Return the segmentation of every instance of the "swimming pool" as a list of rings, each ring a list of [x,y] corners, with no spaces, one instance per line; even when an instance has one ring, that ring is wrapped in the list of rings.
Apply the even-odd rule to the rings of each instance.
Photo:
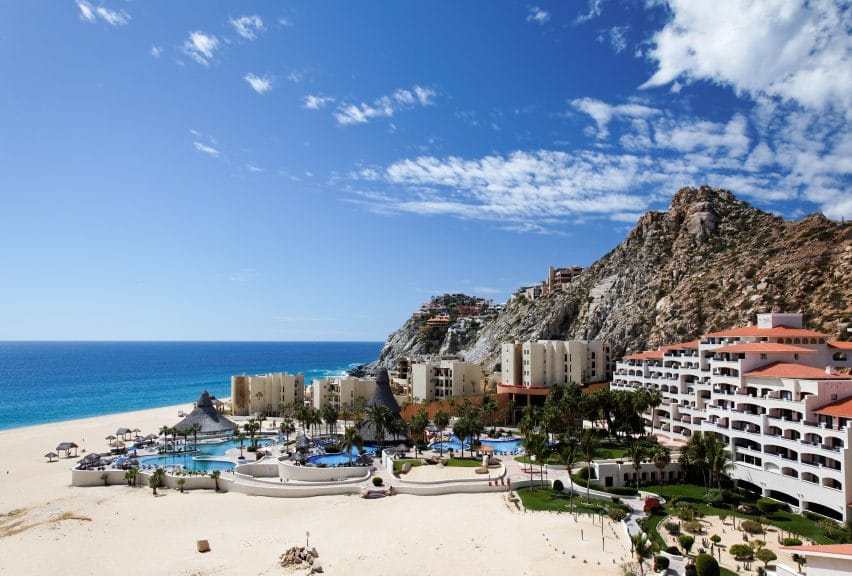
[[[345,466],[349,464],[349,455],[345,452],[340,453],[324,454],[309,457],[308,462],[315,465],[336,466]],[[378,448],[371,446],[364,446],[364,451],[368,454],[375,454]],[[352,455],[352,459],[353,465],[359,454],[358,449],[353,447],[350,451]]]
[[[486,439],[482,439],[480,443],[484,446],[489,446],[493,448],[495,453],[504,453],[523,452],[523,440],[519,438],[506,439],[508,440]],[[439,450],[448,451],[451,449],[455,451],[461,451],[463,446],[465,451],[470,449],[469,440],[463,445],[456,436],[450,436],[451,440],[442,442],[436,442],[431,445],[431,450]]]
[[[224,456],[228,450],[239,448],[239,440],[228,440],[222,442],[198,444],[198,451],[190,453],[166,454],[139,458],[140,465],[147,465],[159,467],[172,467],[179,466],[187,470],[201,471],[222,470],[229,470],[234,467],[234,463],[226,460],[216,459],[215,456]],[[273,440],[266,438],[261,438],[258,442],[259,446],[271,444]],[[247,439],[244,443],[244,456],[247,452],[245,449],[251,444]]]

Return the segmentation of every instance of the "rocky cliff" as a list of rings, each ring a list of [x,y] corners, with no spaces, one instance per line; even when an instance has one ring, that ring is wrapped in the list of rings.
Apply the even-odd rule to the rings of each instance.
[[[454,343],[444,342],[441,347],[467,349],[467,358],[492,369],[499,362],[500,344],[505,341],[544,339],[606,339],[611,343],[615,356],[696,338],[699,334],[753,322],[756,313],[769,311],[804,312],[806,326],[839,336],[845,335],[852,315],[852,224],[834,222],[817,213],[798,221],[788,221],[750,206],[724,190],[705,187],[681,189],[673,198],[668,212],[647,212],[619,246],[585,270],[567,288],[532,301],[514,297],[500,313]],[[415,323],[411,319],[389,337],[377,363],[392,367],[398,357],[425,352]]]

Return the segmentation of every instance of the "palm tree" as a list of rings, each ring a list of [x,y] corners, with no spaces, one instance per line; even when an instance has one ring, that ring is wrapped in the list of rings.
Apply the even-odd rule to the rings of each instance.
[[[109,474],[105,472],[100,475],[100,479],[104,482],[104,486],[108,486]]]
[[[239,458],[242,459],[244,458],[243,451],[244,442],[246,438],[246,436],[243,432],[239,432],[237,435],[237,439],[239,442],[240,454]]]
[[[640,533],[631,537],[633,551],[639,565],[640,570],[640,574],[644,575],[644,561],[652,557],[655,551],[655,548],[649,540],[645,537],[644,533]]]
[[[464,458],[464,440],[470,433],[470,421],[465,417],[458,417],[453,425],[453,433],[459,440],[461,444],[461,457]]]
[[[285,444],[289,444],[289,435],[295,432],[295,426],[291,418],[285,418],[281,423],[279,428],[281,432],[285,437]]]
[[[249,434],[250,441],[252,448],[256,449],[256,445],[255,436],[261,425],[254,419],[249,419],[244,425],[244,430]]]
[[[179,488],[180,493],[184,493],[184,486],[186,483],[186,478],[180,477],[176,482]]]
[[[645,449],[640,440],[635,440],[629,445],[627,454],[630,458],[635,472],[636,488],[637,492],[639,489],[639,480],[642,463],[646,455]]]
[[[450,420],[450,414],[443,410],[438,410],[435,414],[434,423],[441,433],[444,431],[449,424]],[[439,442],[439,455],[442,456],[443,448],[443,442]]]
[[[137,478],[138,468],[130,468],[125,472],[124,477],[129,487],[135,484],[136,476]]]
[[[219,490],[219,480],[221,472],[220,470],[212,470],[209,474],[210,477],[214,480],[215,490],[217,493]]]
[[[415,459],[417,456],[417,445],[422,442],[424,433],[429,422],[427,409],[421,408],[416,414],[408,423],[408,427],[411,434],[411,438],[415,448]]]
[[[571,492],[569,496],[569,506],[573,509],[573,497],[574,489],[572,472],[572,468],[578,456],[578,447],[576,439],[566,434],[560,436],[556,451],[560,461],[565,465],[569,477]]]
[[[654,448],[652,455],[652,460],[660,475],[660,496],[663,497],[663,479],[664,469],[668,466],[671,461],[671,452],[669,448],[658,443]]]
[[[701,432],[695,432],[689,439],[686,445],[681,451],[680,462],[683,468],[699,469],[702,475],[705,492],[709,490],[707,475],[707,466],[708,462],[706,449],[707,445]]]
[[[376,441],[379,446],[383,445],[385,439],[385,435],[393,415],[390,409],[383,405],[377,404],[366,407],[366,417],[373,427]]]
[[[546,458],[548,450],[547,443],[547,435],[530,431],[524,436],[524,440],[527,453],[536,457],[539,461],[540,470],[543,466],[543,460]],[[530,465],[530,471],[531,491],[534,491],[533,474],[533,465],[531,461]]]
[[[591,465],[598,443],[598,437],[596,432],[593,428],[583,429],[580,439],[580,449],[585,459],[587,470],[587,476],[586,480],[587,484],[587,500],[590,499],[591,469]]]
[[[729,451],[725,449],[725,445],[721,442],[715,434],[707,433],[704,437],[705,452],[711,479],[711,483],[715,483],[718,488],[721,488],[721,479],[723,475],[733,469],[734,465],[731,459],[731,455]]]
[[[344,431],[343,437],[340,443],[340,449],[348,454],[348,465],[351,466],[352,462],[352,447],[358,448],[359,452],[363,450],[363,439],[354,426],[352,427],[346,427]]]
[[[197,450],[197,436],[200,431],[201,431],[201,427],[200,423],[196,422],[193,422],[189,428],[189,432],[193,434],[194,438],[194,443]]]
[[[330,404],[323,405],[321,412],[322,418],[325,422],[327,426],[327,433],[331,434],[336,428],[336,424],[339,418],[339,411],[335,407]]]
[[[156,468],[153,474],[149,478],[149,485],[152,489],[153,495],[156,496],[157,494],[157,489],[160,485],[162,479],[165,474],[165,470],[162,468]]]
[[[494,425],[493,421],[494,413],[498,406],[497,403],[492,396],[486,393],[487,394],[483,394],[482,400],[480,404],[480,408],[483,414],[484,419],[488,427],[493,427]]]
[[[159,430],[159,435],[163,437],[164,437],[166,444],[168,441],[168,437],[171,433],[172,432],[172,428],[166,425],[163,425]]]
[[[651,418],[651,429],[653,434],[654,426],[654,410],[662,404],[662,396],[659,390],[655,388],[648,390],[648,398],[647,405],[650,410]],[[643,425],[643,431],[644,429],[644,423]]]

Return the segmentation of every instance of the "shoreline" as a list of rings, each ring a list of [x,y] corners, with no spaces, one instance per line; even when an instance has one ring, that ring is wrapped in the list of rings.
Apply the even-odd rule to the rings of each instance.
[[[588,571],[589,575],[620,575],[620,564],[630,560],[629,542],[616,525],[606,525],[605,542],[601,541],[601,529],[591,518],[551,513],[524,513],[508,508],[504,493],[458,494],[435,496],[401,495],[373,500],[352,496],[317,496],[302,498],[253,497],[234,492],[160,490],[156,498],[148,487],[109,486],[71,487],[71,467],[79,458],[63,458],[48,464],[43,455],[62,441],[80,441],[84,436],[88,452],[107,448],[105,437],[123,426],[136,427],[147,433],[178,422],[177,410],[193,406],[189,403],[0,431],[0,543],[0,574],[41,574],[49,572],[59,560],[67,573],[110,574],[115,572],[115,560],[132,545],[134,571],[176,574],[281,574],[277,559],[288,547],[305,544],[305,531],[310,531],[310,544],[318,549],[324,571],[338,575],[397,574],[408,568],[420,574],[487,572],[494,576],[516,574],[555,576],[573,568]],[[213,551],[199,555],[194,544],[200,539],[208,539]],[[367,528],[371,534],[369,546],[360,535]]]

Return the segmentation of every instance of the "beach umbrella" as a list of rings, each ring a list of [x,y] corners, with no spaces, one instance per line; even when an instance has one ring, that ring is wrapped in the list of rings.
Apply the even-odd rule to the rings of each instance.
[[[105,437],[105,441],[106,439],[111,446],[114,442],[116,438],[117,437],[113,435],[109,435]]]
[[[139,428],[134,428],[132,431],[134,434],[136,438],[138,438],[141,431]]]
[[[53,452],[50,452],[44,455],[46,456],[44,457],[48,458],[48,462],[53,462],[54,457],[55,458],[58,458],[58,454],[57,454]]]

